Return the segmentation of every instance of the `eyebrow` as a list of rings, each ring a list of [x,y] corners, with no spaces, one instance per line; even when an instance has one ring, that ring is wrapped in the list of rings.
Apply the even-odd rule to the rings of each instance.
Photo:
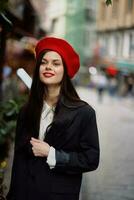
[[[52,61],[62,61],[59,59],[55,59]],[[44,60],[48,60],[45,58],[41,59]]]

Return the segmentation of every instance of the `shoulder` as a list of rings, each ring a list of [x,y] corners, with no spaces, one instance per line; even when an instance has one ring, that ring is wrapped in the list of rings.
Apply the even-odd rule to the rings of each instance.
[[[95,112],[96,113],[94,108],[90,105],[87,103],[84,104],[84,105],[78,108],[77,107],[77,111],[80,117],[85,119],[88,118],[89,120],[90,117],[95,116]]]
[[[80,99],[76,101],[72,101],[71,99],[71,101],[64,97],[62,97],[60,101],[61,104],[60,105],[67,108],[71,110],[76,110],[74,109],[80,110],[78,109],[83,110],[95,110],[91,107],[93,106],[91,106],[86,102],[85,101]]]
[[[64,115],[68,116],[67,115],[71,118],[71,116],[74,117],[72,116],[76,117],[76,115],[78,120],[82,120],[87,118],[88,120],[91,116],[95,116],[95,111],[93,107],[86,102],[80,99],[79,101],[72,102],[65,99],[63,99],[65,100],[61,102],[60,107],[60,114],[66,116]]]
[[[90,105],[86,102],[82,100],[80,100],[80,101],[76,103],[76,101],[74,104],[67,108],[67,112],[68,112],[70,117],[73,116],[77,116],[77,119],[81,121],[82,119],[82,121],[84,120],[88,121],[90,118],[94,118],[96,115],[95,109]]]

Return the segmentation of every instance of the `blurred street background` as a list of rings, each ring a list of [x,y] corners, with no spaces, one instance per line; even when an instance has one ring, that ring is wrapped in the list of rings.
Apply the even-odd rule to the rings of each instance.
[[[5,195],[9,188],[12,160],[16,120],[19,109],[26,100],[29,91],[25,84],[17,77],[16,70],[20,68],[24,68],[28,74],[32,77],[35,66],[35,62],[34,49],[39,39],[45,36],[53,36],[67,39],[75,48],[80,55],[81,65],[79,72],[72,80],[81,98],[89,103],[96,111],[97,120],[99,132],[101,155],[99,168],[95,171],[84,174],[81,191],[80,200],[134,200],[134,156],[133,152],[134,140],[134,0],[113,0],[111,5],[107,6],[105,0],[0,0],[0,194]]]

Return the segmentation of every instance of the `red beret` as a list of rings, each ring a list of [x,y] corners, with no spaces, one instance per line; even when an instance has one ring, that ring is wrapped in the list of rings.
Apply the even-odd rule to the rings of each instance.
[[[74,76],[77,72],[79,70],[80,64],[79,56],[71,45],[66,41],[62,39],[51,37],[46,37],[42,39],[41,39],[37,44],[35,49],[36,55],[37,60],[39,55],[42,51],[46,50],[50,50],[55,51],[60,54],[60,55],[64,61],[66,65],[68,74],[70,78],[73,78]]]

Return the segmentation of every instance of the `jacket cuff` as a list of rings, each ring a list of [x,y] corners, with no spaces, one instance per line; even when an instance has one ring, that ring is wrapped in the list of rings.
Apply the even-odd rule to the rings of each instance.
[[[65,166],[69,163],[69,157],[70,159],[69,153],[67,153],[62,150],[58,151],[57,149],[56,152],[56,166],[62,166],[60,167]]]

